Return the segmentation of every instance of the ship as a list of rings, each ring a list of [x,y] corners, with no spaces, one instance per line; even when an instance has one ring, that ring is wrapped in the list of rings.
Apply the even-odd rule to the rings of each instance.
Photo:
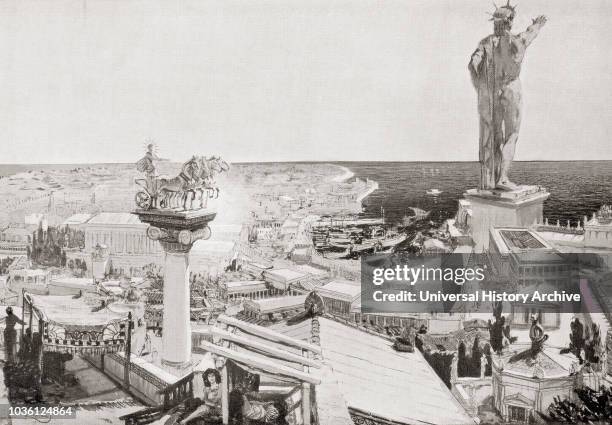
[[[407,234],[392,231],[388,232],[382,227],[377,226],[368,231],[358,235],[352,234],[345,234],[341,236],[330,237],[327,241],[327,245],[332,249],[337,251],[340,250],[343,252],[348,250],[351,253],[361,253],[384,252],[392,250],[407,239]]]
[[[384,209],[381,205],[381,217],[367,219],[356,217],[344,218],[340,220],[333,220],[329,215],[326,227],[323,220],[318,221],[318,226],[312,228],[311,232],[314,246],[318,251],[325,251],[328,258],[353,258],[362,254],[388,252],[393,251],[396,247],[407,239],[407,235],[394,230],[388,231],[385,227]],[[423,210],[415,211],[415,215],[422,216],[421,212],[429,214]]]

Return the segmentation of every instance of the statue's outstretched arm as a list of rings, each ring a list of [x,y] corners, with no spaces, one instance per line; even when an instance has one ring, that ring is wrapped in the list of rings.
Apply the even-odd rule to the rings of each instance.
[[[534,19],[533,18],[533,23],[523,32],[519,34],[519,36],[525,45],[525,46],[529,46],[534,39],[536,38],[539,33],[540,29],[544,26],[547,21],[546,16],[541,15]]]

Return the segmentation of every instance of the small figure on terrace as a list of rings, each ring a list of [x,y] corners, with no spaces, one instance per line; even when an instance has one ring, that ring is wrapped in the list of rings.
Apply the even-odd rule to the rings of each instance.
[[[453,354],[452,360],[451,363],[451,370],[450,377],[451,383],[457,380],[458,380],[458,355]]]
[[[529,336],[531,341],[531,347],[528,349],[518,353],[511,357],[509,361],[513,363],[524,360],[537,363],[539,355],[542,351],[544,347],[544,343],[548,340],[548,335],[544,333],[543,327],[539,323],[539,319],[537,315],[531,315],[532,324],[529,332]]]
[[[480,375],[480,379],[484,379],[485,377],[487,367],[489,363],[488,364],[488,359],[486,355],[483,353],[481,357]]]
[[[12,307],[6,307],[6,312],[7,316],[5,320],[4,340],[5,346],[5,359],[7,363],[14,363],[16,360],[16,353],[17,333],[15,328],[16,324],[24,325],[25,323],[13,313]]]
[[[585,331],[583,325],[578,317],[574,317],[570,325],[571,332],[569,336],[570,341],[569,346],[560,350],[561,354],[573,353],[578,360],[580,365],[582,365],[584,361],[582,354],[585,347]]]
[[[537,353],[537,352],[541,351],[544,342],[548,339],[548,335],[544,334],[543,327],[539,323],[539,319],[537,315],[532,315],[531,320],[532,320],[532,324],[529,332],[529,336],[532,343],[531,349],[533,353]]]
[[[18,353],[18,357],[21,361],[25,361],[29,359],[32,353],[32,348],[33,344],[32,333],[31,328],[28,327],[25,331],[21,342],[19,351]]]

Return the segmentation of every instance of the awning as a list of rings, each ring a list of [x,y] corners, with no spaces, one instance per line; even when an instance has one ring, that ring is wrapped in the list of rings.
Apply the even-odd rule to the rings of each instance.
[[[26,293],[23,300],[32,307],[36,315],[44,322],[43,329],[43,342],[45,351],[78,352],[86,352],[96,354],[119,351],[123,349],[126,335],[127,314],[119,314],[108,309],[92,306],[86,303],[84,297],[76,298],[69,296],[43,296]]]
[[[37,295],[27,294],[32,301],[33,307],[44,315],[43,319],[48,322],[68,326],[82,328],[90,328],[103,327],[112,321],[127,319],[127,314],[123,314],[117,313],[106,308],[97,311],[96,306],[88,305],[85,301],[83,297],[77,298],[73,296],[53,296]]]

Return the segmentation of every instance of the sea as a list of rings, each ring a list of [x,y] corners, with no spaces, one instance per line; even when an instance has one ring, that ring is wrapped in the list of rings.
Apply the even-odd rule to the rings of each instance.
[[[404,216],[411,215],[410,207],[416,207],[431,212],[429,218],[437,226],[445,220],[454,216],[457,210],[458,201],[468,189],[477,188],[479,177],[479,163],[475,162],[340,162],[336,164],[349,168],[357,178],[369,178],[379,182],[379,189],[366,198],[364,214],[371,217],[380,216],[382,208],[386,223],[401,224]],[[545,201],[543,215],[552,223],[559,221],[565,226],[569,219],[573,226],[587,214],[588,218],[604,204],[612,204],[612,161],[569,161],[567,162],[514,162],[510,177],[516,183],[542,186],[550,192],[550,197]],[[426,195],[426,191],[434,188],[443,191],[439,196]]]
[[[380,217],[383,211],[386,223],[401,225],[404,217],[412,214],[410,207],[416,207],[430,212],[429,220],[438,225],[455,215],[458,201],[466,190],[477,187],[478,182],[479,166],[478,162],[335,162],[335,164],[349,168],[354,174],[354,178],[373,179],[379,183],[379,189],[367,197],[364,202],[364,215],[368,217]],[[612,204],[612,161],[525,162],[514,162],[510,178],[519,184],[539,185],[545,188],[551,193],[544,205],[544,217],[554,224],[558,219],[564,226],[570,219],[573,226],[586,215],[590,216],[604,204]],[[52,164],[46,165],[0,164],[0,177],[29,170],[50,170],[92,166],[93,164]],[[427,195],[425,191],[436,188],[443,192],[438,196]],[[95,164],[111,167],[115,164]]]

